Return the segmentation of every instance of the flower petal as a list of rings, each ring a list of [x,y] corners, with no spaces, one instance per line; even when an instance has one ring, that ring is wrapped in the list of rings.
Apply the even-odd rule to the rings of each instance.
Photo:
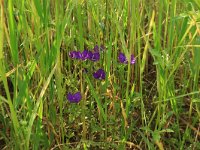
[[[91,60],[93,56],[93,54],[90,50],[88,53],[88,59],[90,59]]]
[[[126,63],[127,61],[125,54],[120,52],[118,56],[118,60],[122,63]]]
[[[135,58],[133,54],[131,56],[131,62],[129,63],[134,64],[135,64],[136,59]]]
[[[73,102],[74,98],[73,99],[73,94],[69,93],[68,92],[67,99],[71,102]]]
[[[81,57],[81,52],[79,51],[75,51],[75,57],[76,59],[80,59]]]
[[[128,64],[128,61],[124,53],[120,52],[118,56],[118,59],[121,63]],[[133,54],[131,55],[130,64],[135,64],[135,58]]]
[[[73,59],[75,58],[75,51],[70,51],[69,53],[69,57]]]
[[[84,60],[88,59],[89,56],[88,53],[89,52],[86,48],[81,54],[81,59]]]
[[[74,93],[76,94],[68,93],[67,98],[68,99],[70,103],[78,103],[80,101],[82,97],[81,98],[81,93],[79,92]]]
[[[98,52],[96,52],[92,54],[92,56],[91,60],[94,61],[98,61],[100,58],[100,53]]]
[[[76,100],[74,102],[78,103],[81,99],[82,97],[80,92],[76,92],[73,96],[74,96],[74,100]]]
[[[102,69],[97,70],[94,74],[93,72],[93,77],[96,79],[100,79],[101,80],[105,79],[105,71]]]
[[[95,72],[94,74],[93,72],[93,76],[96,80],[97,79],[100,77],[99,73]]]

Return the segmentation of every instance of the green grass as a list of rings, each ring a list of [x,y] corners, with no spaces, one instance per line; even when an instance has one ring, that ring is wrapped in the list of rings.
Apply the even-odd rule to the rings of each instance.
[[[198,0],[158,0],[154,1],[134,0],[87,0],[50,1],[44,0],[0,0],[0,113],[0,148],[21,150],[36,149],[144,149],[192,149],[197,150],[200,146],[200,72],[200,4]],[[96,44],[105,46],[105,51],[101,53],[100,60],[96,62],[74,60],[70,59],[68,53],[73,50],[93,49]],[[123,52],[129,59],[133,53],[137,60],[134,65],[118,63],[118,52]],[[66,97],[68,92],[80,91],[83,99],[77,104],[69,103]],[[105,80],[95,80],[92,75],[93,71],[102,68],[107,72]],[[84,68],[88,69],[87,73],[83,72]]]

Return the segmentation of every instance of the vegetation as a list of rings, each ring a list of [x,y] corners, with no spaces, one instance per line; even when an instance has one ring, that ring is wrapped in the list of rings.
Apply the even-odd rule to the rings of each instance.
[[[14,149],[18,150],[39,149],[122,149],[157,149],[161,150],[168,149],[191,149],[195,150],[200,148],[200,35],[200,1],[194,0],[81,0],[0,0],[0,113],[0,149]]]

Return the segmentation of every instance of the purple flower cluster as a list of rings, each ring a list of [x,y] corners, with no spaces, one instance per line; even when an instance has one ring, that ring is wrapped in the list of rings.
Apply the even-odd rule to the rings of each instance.
[[[118,56],[118,59],[121,63],[128,64],[128,61],[124,53],[120,52]],[[133,54],[131,56],[130,64],[135,64],[135,58]]]
[[[70,51],[69,53],[69,57],[73,59],[74,59],[89,60],[94,61],[94,62],[99,60],[100,58],[100,53],[98,52],[93,52],[86,49],[82,52],[78,51]]]
[[[93,50],[93,52],[86,49],[82,52],[78,51],[70,51],[69,53],[69,57],[73,59],[77,59],[85,61],[86,60],[90,60],[94,62],[98,61],[100,58],[100,51],[103,51],[104,49],[104,47],[103,46],[99,47],[96,45]],[[79,92],[74,93],[76,94],[68,93],[67,98],[68,99],[70,103],[76,103],[80,102],[80,101],[82,97],[81,98],[81,93]],[[101,69],[97,70],[97,71],[93,73],[93,76],[95,79],[104,80],[106,75],[105,71],[102,69]],[[86,68],[84,68],[84,72],[88,72]]]
[[[76,92],[75,94],[69,93],[68,92],[67,99],[68,99],[70,103],[79,103],[82,97],[80,92]],[[102,69],[98,69],[97,71],[93,73],[93,76],[95,79],[104,80],[106,75],[105,71]]]
[[[101,45],[100,47],[96,45],[93,49],[93,52],[86,49],[83,51],[82,52],[78,51],[70,51],[69,53],[69,57],[73,59],[77,59],[85,61],[86,60],[90,60],[94,62],[98,61],[100,58],[100,51],[103,51],[104,49],[105,48]],[[68,99],[70,103],[76,103],[80,102],[81,98],[81,93],[79,92],[77,92],[73,94],[72,93],[68,93],[67,98]],[[106,76],[106,74],[104,70],[103,69],[99,69],[95,72],[93,72],[93,77],[96,79],[100,80],[104,80]],[[120,52],[118,56],[119,63],[120,62],[124,64],[128,64],[129,61],[127,59],[124,53]],[[135,64],[135,60],[136,61],[134,56],[132,53],[130,60],[130,64]],[[87,68],[84,68],[84,72],[87,73]]]

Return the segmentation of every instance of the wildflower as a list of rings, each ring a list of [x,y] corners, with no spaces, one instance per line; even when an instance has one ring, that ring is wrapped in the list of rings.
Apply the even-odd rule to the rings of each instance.
[[[96,79],[100,79],[101,80],[105,79],[105,71],[102,69],[101,69],[97,70],[97,71],[93,73],[93,77]]]
[[[69,53],[69,57],[73,59],[75,58],[75,51],[70,51]]]
[[[81,54],[81,59],[83,60],[90,59],[92,56],[93,55],[91,51],[88,51],[86,48]]]
[[[92,59],[93,54],[90,50],[88,53],[88,59]]]
[[[130,64],[135,64],[135,60],[136,62],[134,55],[132,53],[131,57],[131,61]]]
[[[81,57],[81,52],[79,51],[74,51],[75,55],[76,60],[77,59],[80,59]]]
[[[81,59],[84,60],[88,59],[89,57],[89,52],[86,48],[81,54]]]
[[[128,62],[126,57],[125,54],[120,52],[118,56],[118,60],[122,63],[127,64]],[[135,64],[135,58],[133,54],[132,53],[131,58],[130,64]]]
[[[70,56],[73,60],[75,58],[76,59],[80,59],[81,57],[81,52],[79,51],[70,51],[69,54],[69,58]]]
[[[68,93],[67,98],[68,99],[70,103],[78,103],[80,101],[82,97],[81,98],[81,93],[79,92],[74,93],[76,94]]]
[[[127,60],[125,54],[124,54],[120,52],[118,58],[121,63],[123,63],[127,64]]]
[[[98,61],[100,59],[100,55],[99,52],[95,52],[91,55],[93,56],[89,59],[93,61]]]

